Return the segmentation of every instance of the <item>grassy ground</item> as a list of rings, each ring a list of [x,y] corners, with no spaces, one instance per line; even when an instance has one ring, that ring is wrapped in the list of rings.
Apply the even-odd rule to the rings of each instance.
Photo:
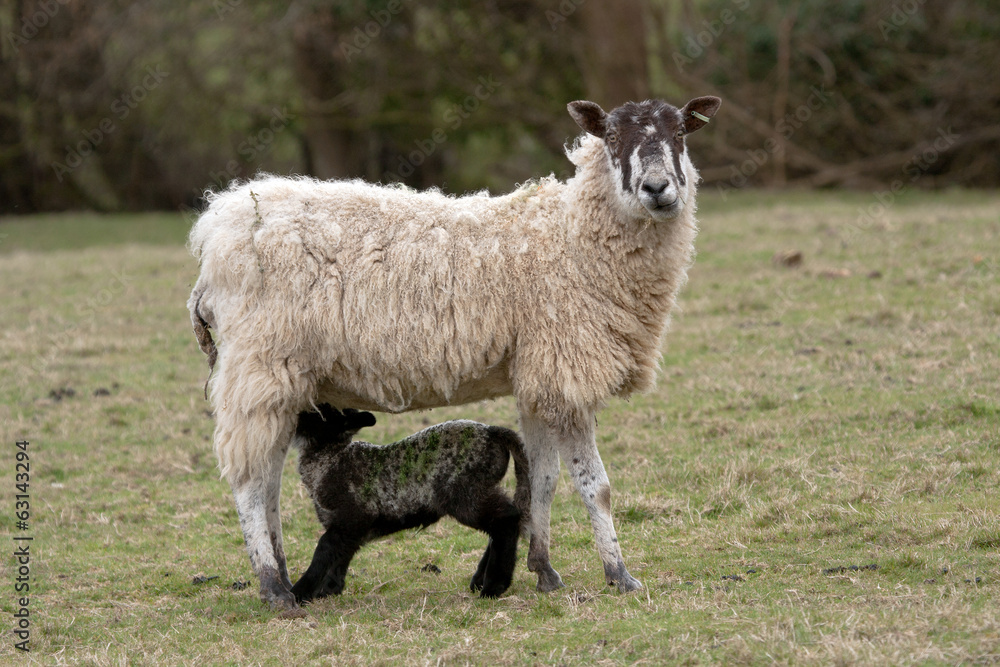
[[[1000,477],[1000,195],[976,193],[909,194],[875,220],[859,220],[858,209],[877,203],[870,193],[735,193],[724,200],[707,191],[702,199],[699,256],[664,348],[663,374],[656,392],[611,405],[599,416],[599,445],[612,480],[615,517],[627,564],[646,590],[622,597],[605,587],[586,512],[563,478],[553,507],[553,563],[568,585],[559,593],[539,595],[522,559],[507,597],[480,602],[466,588],[485,539],[450,521],[371,544],[354,560],[345,595],[314,604],[305,619],[279,619],[259,603],[228,488],[218,477],[211,445],[212,422],[201,392],[207,369],[191,333],[184,304],[197,270],[182,245],[187,223],[179,216],[101,217],[69,216],[0,222],[0,421],[5,461],[0,472],[0,528],[10,552],[13,534],[32,535],[31,659],[43,663],[442,664],[882,663],[887,665],[1000,661],[1000,518],[995,495]],[[291,457],[284,478],[283,513],[292,578],[305,570],[319,526],[298,482]],[[376,442],[398,437],[429,423],[458,416],[516,426],[511,400],[383,419],[362,435]],[[17,532],[14,521],[15,440],[31,441],[30,530]],[[10,557],[0,559],[0,612],[13,625],[15,568]],[[788,268],[771,262],[775,252],[801,250],[802,265]],[[12,636],[5,632],[0,662],[15,655]]]

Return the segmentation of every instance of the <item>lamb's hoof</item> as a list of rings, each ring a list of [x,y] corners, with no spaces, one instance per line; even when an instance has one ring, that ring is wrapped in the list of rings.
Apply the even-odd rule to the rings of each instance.
[[[481,598],[487,598],[494,599],[498,598],[507,590],[508,586],[502,586],[488,585],[482,588],[480,595]]]
[[[485,577],[479,583],[478,587],[473,588],[473,591],[481,589],[480,598],[499,598],[511,585],[513,579],[501,580],[499,581]],[[474,578],[473,587],[476,583]]]
[[[552,568],[538,571],[538,582],[536,587],[539,592],[546,593],[562,588],[564,584],[559,574]]]
[[[291,592],[297,604],[300,605],[311,602],[314,596],[311,592],[306,592],[301,590],[297,590],[294,586]]]

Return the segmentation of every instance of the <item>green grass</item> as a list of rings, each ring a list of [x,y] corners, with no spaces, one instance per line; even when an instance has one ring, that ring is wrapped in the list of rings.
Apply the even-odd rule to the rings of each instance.
[[[89,247],[118,245],[132,243],[178,246],[185,243],[188,231],[193,220],[181,215],[169,213],[160,213],[137,215],[122,214],[106,215],[87,213],[71,214],[53,214],[16,218],[0,218],[0,255],[18,251],[41,252],[56,250],[75,250]]]
[[[212,423],[202,393],[207,367],[190,331],[185,304],[197,267],[182,247],[187,223],[181,216],[58,216],[0,221],[0,420],[7,463],[0,477],[0,533],[13,545],[14,439],[31,440],[32,659],[80,664],[636,664],[680,663],[950,664],[995,661],[1000,653],[1000,517],[996,502],[1000,473],[1000,195],[976,192],[910,193],[875,223],[856,229],[857,210],[876,201],[864,193],[736,193],[723,200],[708,189],[702,199],[698,258],[666,342],[658,390],[612,404],[599,415],[598,442],[613,485],[613,507],[627,565],[647,588],[624,597],[605,587],[587,515],[564,475],[553,508],[553,563],[568,587],[540,596],[521,556],[513,587],[500,601],[472,598],[466,584],[485,545],[483,537],[447,520],[423,532],[406,532],[365,547],[353,563],[344,595],[312,605],[305,619],[279,618],[260,604],[227,484],[218,479],[211,443]],[[294,579],[308,563],[320,529],[289,458],[282,505],[287,552]],[[362,433],[373,442],[399,438],[429,423],[460,416],[516,427],[513,401],[500,401],[389,418]],[[12,559],[0,559],[0,609],[10,623],[14,603]],[[772,264],[774,253],[801,250],[803,263],[792,269]],[[0,660],[13,658],[13,639],[5,635]],[[195,585],[196,575],[219,577]]]

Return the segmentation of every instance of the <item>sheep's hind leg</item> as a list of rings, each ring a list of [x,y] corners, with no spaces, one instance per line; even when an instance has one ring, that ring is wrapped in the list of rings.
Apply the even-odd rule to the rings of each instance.
[[[610,484],[596,445],[591,418],[587,426],[572,434],[562,434],[555,430],[550,433],[554,442],[558,443],[559,450],[577,490],[589,513],[599,554],[602,560],[607,584],[617,586],[620,592],[627,592],[642,588],[642,583],[630,575],[624,564],[611,513],[610,496]]]
[[[231,487],[252,566],[260,581],[260,597],[274,609],[297,609],[288,579],[283,549],[279,505],[279,496],[282,470],[294,427],[293,415],[283,410],[247,410],[239,407],[243,401],[239,392],[221,391],[222,398],[213,396],[215,402],[224,406],[216,410],[216,451]],[[232,383],[233,378],[224,374],[219,381]],[[240,381],[241,385],[251,384],[245,378]]]
[[[280,478],[280,468],[268,470],[262,478],[251,478],[235,483],[231,482],[236,506],[252,566],[260,581],[260,598],[275,608],[291,609],[297,606],[293,595],[283,579],[280,562],[284,561],[280,533],[273,535],[268,524],[268,510],[267,503],[269,486],[274,482],[269,477],[276,474]]]
[[[266,516],[269,534],[278,568],[279,578],[286,589],[291,589],[292,585],[288,573],[286,559],[283,549],[283,538],[280,511],[280,498],[282,471],[288,448],[287,444],[274,449],[271,454],[270,467],[278,472],[269,476],[267,481]]]
[[[531,489],[530,543],[527,564],[529,570],[538,575],[537,590],[541,592],[549,592],[564,586],[560,575],[551,566],[549,556],[550,528],[550,507],[554,497],[559,470],[558,452],[554,442],[550,440],[548,430],[541,421],[522,412],[521,417],[521,424],[529,466]]]

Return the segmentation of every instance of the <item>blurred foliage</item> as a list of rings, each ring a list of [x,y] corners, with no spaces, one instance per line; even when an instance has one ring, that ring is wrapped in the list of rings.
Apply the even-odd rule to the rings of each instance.
[[[542,0],[487,1],[371,0],[366,2],[231,0],[194,1],[140,0],[13,0],[0,7],[0,212],[15,213],[72,208],[115,210],[197,208],[204,190],[262,171],[311,174],[323,178],[359,177],[459,192],[483,188],[500,192],[532,176],[569,173],[562,146],[579,132],[564,110],[568,100],[590,98],[609,108],[629,99],[660,96],[679,105],[693,95],[718,94],[726,101],[711,129],[690,138],[705,180],[727,187],[792,184],[866,186],[898,180],[924,188],[952,184],[995,187],[1000,181],[999,81],[992,71],[1000,60],[1000,10],[989,0],[785,1],[764,4],[743,0],[632,1]]]
[[[1000,105],[1000,81],[993,72],[1000,61],[1000,6],[988,0],[850,0],[843,2],[808,0],[756,3],[745,0],[708,0],[685,4],[668,29],[658,57],[671,63],[663,76],[692,90],[711,90],[726,99],[705,164],[704,178],[737,186],[743,183],[865,186],[896,181],[928,187],[956,184],[994,187],[1000,183],[1000,127],[996,115]]]

